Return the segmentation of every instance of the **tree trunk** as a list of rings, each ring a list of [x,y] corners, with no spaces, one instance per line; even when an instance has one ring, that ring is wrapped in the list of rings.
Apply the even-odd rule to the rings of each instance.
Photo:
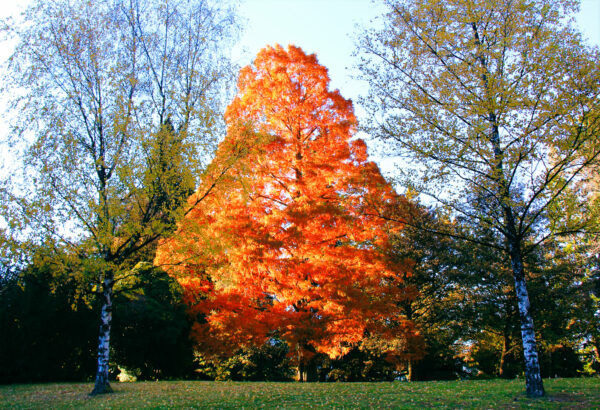
[[[592,337],[593,346],[593,350],[595,355],[596,360],[600,363],[600,339],[597,337]]]
[[[98,364],[94,388],[90,395],[96,395],[100,394],[111,393],[112,389],[109,383],[109,364],[110,342],[110,334],[112,319],[112,301],[114,280],[113,273],[111,272],[105,275],[103,287],[103,303],[101,311],[101,321],[98,348]]]
[[[508,243],[514,279],[521,324],[521,330],[525,367],[526,391],[528,397],[541,397],[545,395],[541,375],[537,350],[533,321],[530,310],[530,303],[527,290],[521,251],[518,241],[514,238],[509,238]]]
[[[513,376],[507,372],[507,361],[509,356],[517,347],[512,337],[513,335],[513,321],[515,320],[515,316],[511,307],[510,304],[507,304],[506,309],[506,315],[502,337],[503,338],[502,349],[499,365],[498,376],[501,378],[510,378]]]
[[[302,351],[299,344],[296,345],[297,353],[298,366],[297,373],[297,381],[299,382],[303,382],[304,380],[305,369],[304,368],[304,359],[302,353]]]
[[[298,366],[298,381],[301,382],[305,382],[306,380],[306,372],[305,367],[303,362],[300,362]]]
[[[407,381],[410,382],[412,381],[413,377],[413,363],[412,359],[409,358],[408,360],[407,367]]]
[[[525,365],[526,389],[528,397],[541,397],[545,395],[540,370],[533,321],[530,310],[530,305],[524,272],[523,259],[521,247],[521,238],[518,234],[513,209],[510,203],[511,199],[509,184],[504,175],[503,167],[504,153],[500,144],[500,133],[496,114],[492,111],[489,115],[489,120],[492,125],[490,141],[494,149],[495,167],[498,177],[498,196],[504,215],[505,237],[511,261],[519,312]],[[487,78],[484,73],[483,80],[487,89]]]
[[[509,335],[507,334],[505,329],[505,331],[503,337],[503,342],[501,355],[500,359],[498,375],[502,378],[506,378],[510,377],[506,374],[506,358],[508,354],[509,350],[510,343],[511,343]]]

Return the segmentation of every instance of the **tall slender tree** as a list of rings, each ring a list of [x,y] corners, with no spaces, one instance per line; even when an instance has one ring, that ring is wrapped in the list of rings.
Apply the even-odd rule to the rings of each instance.
[[[496,237],[489,241],[470,234],[465,239],[480,242],[505,252],[509,259],[518,301],[525,366],[527,394],[536,397],[544,395],[523,257],[549,236],[582,229],[584,225],[572,224],[556,231],[547,222],[546,213],[561,197],[568,186],[583,176],[582,171],[598,158],[597,140],[600,129],[599,103],[600,93],[600,50],[586,47],[570,23],[577,6],[577,1],[513,0],[385,0],[388,9],[383,29],[367,32],[360,43],[362,77],[370,83],[370,94],[364,101],[371,118],[370,131],[407,160],[400,171],[404,184],[452,210],[456,215],[495,230]]]
[[[229,78],[230,67],[222,52],[235,34],[235,18],[230,6],[206,1],[175,1],[103,0],[93,1],[35,1],[25,12],[23,24],[12,27],[18,43],[9,64],[12,91],[18,120],[11,138],[25,137],[15,147],[22,148],[24,169],[23,178],[12,178],[12,188],[4,191],[10,197],[4,210],[13,230],[22,228],[21,235],[50,236],[71,248],[90,263],[95,263],[97,275],[90,280],[99,282],[103,297],[97,371],[94,394],[110,391],[108,377],[110,332],[114,283],[131,269],[136,254],[173,229],[175,220],[205,165],[202,161],[213,151],[218,131],[221,94]]]
[[[195,327],[195,338],[209,350],[217,350],[233,342],[243,344],[250,342],[260,345],[275,334],[287,341],[302,374],[304,367],[316,351],[339,356],[370,332],[386,332],[400,338],[418,338],[410,321],[398,314],[390,300],[413,297],[412,293],[393,284],[406,273],[407,265],[388,263],[382,251],[388,244],[387,223],[377,216],[377,208],[405,202],[382,177],[376,165],[368,161],[365,142],[353,137],[356,124],[351,101],[344,99],[338,91],[330,91],[327,69],[318,63],[315,55],[307,55],[300,48],[275,46],[261,50],[252,64],[240,71],[238,93],[226,112],[228,131],[215,159],[228,158],[230,147],[243,142],[248,148],[246,158],[228,173],[230,184],[213,192],[181,222],[176,233],[158,249],[157,263],[166,266],[188,290],[191,311],[202,318]],[[203,189],[189,200],[196,202]]]

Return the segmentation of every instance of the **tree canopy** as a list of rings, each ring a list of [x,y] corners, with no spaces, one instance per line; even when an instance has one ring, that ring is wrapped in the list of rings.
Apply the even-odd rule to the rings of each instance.
[[[13,146],[21,150],[25,173],[9,180],[3,207],[11,230],[37,237],[50,237],[69,247],[89,264],[95,264],[93,280],[101,282],[104,294],[96,392],[108,391],[108,366],[113,284],[137,263],[136,255],[173,229],[186,197],[194,190],[197,177],[203,172],[206,158],[215,147],[219,129],[220,102],[231,71],[223,50],[236,33],[236,18],[228,4],[203,1],[132,1],[110,0],[90,2],[59,1],[36,1],[25,12],[22,24],[11,27],[18,43],[9,63],[9,88],[16,97],[13,101],[17,114],[13,137],[22,136]]]
[[[388,245],[388,229],[395,229],[378,216],[380,208],[407,203],[382,177],[376,165],[368,161],[365,142],[352,136],[357,126],[351,102],[328,88],[329,77],[314,55],[306,55],[300,48],[275,46],[261,50],[252,64],[240,70],[238,93],[226,111],[227,135],[217,151],[216,162],[228,157],[232,146],[246,145],[246,157],[228,172],[230,183],[219,186],[181,221],[175,234],[159,247],[156,262],[177,277],[187,291],[192,312],[202,317],[195,326],[195,338],[211,350],[233,343],[253,342],[259,345],[275,334],[289,343],[293,354],[301,365],[317,351],[337,357],[375,329],[402,338],[417,338],[411,322],[397,312],[390,300],[412,298],[413,294],[395,285],[409,271],[407,263],[390,264],[383,252]],[[207,189],[200,187],[201,191],[190,198],[190,204]]]
[[[597,143],[600,121],[598,106],[600,91],[599,50],[586,47],[568,19],[576,9],[576,1],[487,1],[389,0],[384,29],[367,32],[360,45],[362,77],[370,83],[370,95],[363,101],[370,114],[369,130],[405,159],[400,183],[452,210],[456,218],[463,218],[495,231],[497,235],[484,239],[473,234],[463,235],[464,239],[502,250],[508,255],[518,297],[526,365],[528,395],[543,395],[522,258],[550,236],[585,229],[585,219],[563,220],[561,226],[549,224],[548,213],[566,194],[570,185],[582,178],[586,169],[597,160],[600,153]]]
[[[0,378],[3,383],[89,379],[96,366],[94,394],[111,392],[109,381],[118,371],[142,379],[183,377],[225,380],[290,380],[296,369],[300,381],[428,380],[525,376],[528,396],[544,396],[542,377],[593,374],[600,370],[598,242],[598,176],[600,153],[600,49],[586,46],[572,24],[579,0],[381,0],[389,11],[358,40],[358,65],[370,91],[360,102],[367,112],[362,126],[374,148],[398,160],[393,187],[381,173],[360,136],[353,103],[331,88],[328,70],[312,55],[293,45],[265,47],[240,73],[234,93],[234,70],[228,55],[239,28],[234,2],[211,0],[51,0],[34,0],[18,22],[2,21],[1,33],[15,36],[14,53],[8,61],[0,92],[9,99],[11,132],[0,148],[14,160],[13,172],[0,175],[0,329]]]

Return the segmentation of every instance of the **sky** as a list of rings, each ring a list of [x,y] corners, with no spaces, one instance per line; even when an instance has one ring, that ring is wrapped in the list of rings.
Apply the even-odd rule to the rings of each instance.
[[[231,51],[236,63],[241,66],[249,64],[260,49],[267,45],[280,44],[284,46],[291,44],[301,47],[305,52],[316,53],[320,63],[328,68],[331,79],[331,87],[339,90],[344,97],[353,99],[356,111],[360,119],[361,109],[355,105],[359,95],[367,93],[366,85],[353,77],[357,74],[353,69],[355,61],[352,56],[355,46],[355,40],[360,31],[359,26],[366,27],[377,17],[383,14],[385,9],[380,3],[369,0],[240,0],[239,12],[245,23],[245,28],[241,35],[239,43]],[[582,0],[577,22],[584,36],[592,44],[600,46],[600,0]],[[27,0],[14,0],[9,2],[4,2],[0,11],[0,19],[18,13],[30,2]],[[9,48],[4,46],[0,48],[0,61],[8,57]]]
[[[354,61],[352,54],[355,48],[355,39],[358,32],[356,25],[366,26],[369,22],[385,12],[385,8],[380,4],[375,4],[370,0],[242,0],[240,13],[246,20],[246,28],[240,42],[234,50],[234,55],[241,65],[249,64],[260,49],[266,45],[280,44],[284,46],[291,44],[301,47],[305,52],[316,53],[320,63],[329,69],[332,88],[338,88],[344,97],[357,100],[358,95],[367,91],[366,86],[359,81],[352,78]],[[582,0],[577,22],[585,37],[593,44],[600,46],[600,0]]]
[[[355,48],[352,35],[358,32],[358,25],[367,26],[369,22],[379,15],[383,14],[385,10],[381,5],[375,5],[369,0],[243,0],[240,13],[247,21],[240,42],[234,50],[234,55],[242,66],[250,63],[259,50],[265,46],[279,44],[285,46],[292,44],[301,47],[306,53],[316,53],[319,63],[328,68],[332,81],[331,86],[340,90],[345,97],[355,99],[363,88],[351,75],[353,62],[352,55]]]
[[[331,80],[330,88],[339,89],[342,95],[353,100],[355,112],[360,120],[364,113],[358,103],[358,96],[367,94],[368,88],[366,84],[355,78],[357,73],[354,68],[355,60],[352,56],[361,27],[366,27],[386,12],[380,1],[364,0],[242,0],[240,14],[246,21],[245,29],[238,44],[233,51],[234,58],[240,66],[249,64],[260,49],[267,45],[280,44],[284,46],[291,44],[301,47],[305,52],[316,53],[319,62],[328,68]],[[600,46],[600,0],[582,0],[579,13],[576,17],[576,23],[585,38],[591,44]],[[371,141],[369,152],[385,174],[393,174],[397,162],[393,157],[385,158],[378,156]],[[368,141],[369,137],[361,132],[358,136]]]
[[[291,44],[301,47],[305,52],[316,53],[320,63],[329,69],[332,87],[340,90],[343,96],[356,100],[359,94],[366,92],[366,87],[357,80],[352,78],[354,61],[352,54],[355,48],[354,42],[358,31],[356,25],[367,26],[370,21],[383,14],[385,8],[378,1],[366,0],[240,0],[239,13],[245,21],[245,29],[242,34],[240,41],[235,47],[232,54],[239,65],[249,64],[260,49],[267,45],[280,44],[284,46]],[[600,0],[582,0],[577,22],[584,35],[593,44],[600,45]],[[0,18],[17,13],[26,6],[29,0],[4,1],[0,13]],[[0,49],[0,58],[6,57]]]

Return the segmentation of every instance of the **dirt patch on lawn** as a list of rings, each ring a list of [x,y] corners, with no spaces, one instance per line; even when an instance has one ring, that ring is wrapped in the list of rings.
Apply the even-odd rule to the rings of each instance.
[[[583,394],[579,393],[555,393],[557,394],[548,395],[547,401],[552,402],[560,403],[565,406],[561,408],[571,408],[573,409],[582,408],[589,409],[589,403],[586,399]]]

